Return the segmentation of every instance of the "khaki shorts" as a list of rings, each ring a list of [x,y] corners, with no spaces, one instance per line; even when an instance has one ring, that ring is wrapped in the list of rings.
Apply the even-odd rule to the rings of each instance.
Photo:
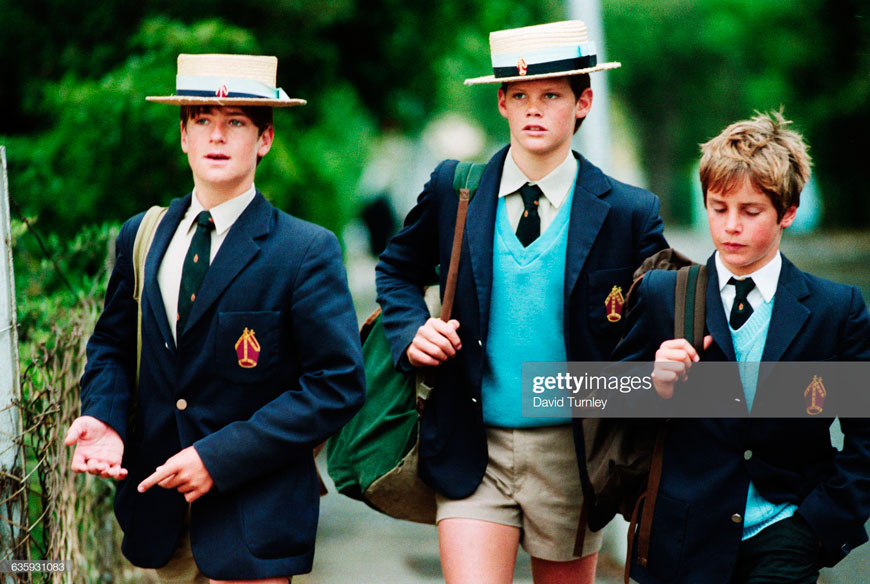
[[[168,563],[164,566],[155,570],[155,574],[159,584],[209,584],[209,579],[200,572],[193,557],[187,522],[186,521],[183,533],[177,547]]]
[[[490,427],[486,429],[489,455],[489,461],[482,482],[475,492],[467,498],[456,500],[437,495],[437,521],[448,518],[464,518],[477,519],[521,528],[521,546],[533,557],[553,561],[569,561],[577,558],[574,549],[582,502],[582,492],[571,425],[535,428],[511,429]],[[596,553],[601,547],[602,532],[592,533],[587,528],[581,557]]]

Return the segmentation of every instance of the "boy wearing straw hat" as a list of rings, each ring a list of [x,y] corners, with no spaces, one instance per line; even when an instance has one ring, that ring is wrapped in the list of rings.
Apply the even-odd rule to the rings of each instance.
[[[312,448],[344,424],[362,404],[364,379],[356,320],[337,239],[331,232],[276,210],[253,185],[258,161],[269,152],[273,139],[272,108],[305,104],[276,88],[276,57],[183,54],[178,57],[177,95],[146,99],[181,106],[181,147],[188,157],[194,184],[192,193],[172,201],[154,234],[144,266],[144,288],[141,298],[141,361],[136,388],[137,320],[132,252],[142,213],[126,222],[118,235],[116,264],[109,282],[104,310],[87,345],[88,361],[82,380],[82,414],[71,426],[65,443],[75,445],[72,470],[119,480],[114,509],[124,533],[122,551],[135,565],[156,569],[160,582],[288,582],[291,575],[311,571],[319,501]]]
[[[530,552],[535,583],[592,583],[601,534],[578,534],[582,499],[579,465],[571,419],[523,418],[521,404],[521,368],[524,361],[589,361],[606,359],[618,339],[623,298],[636,267],[648,256],[665,247],[657,197],[648,192],[613,180],[571,148],[572,136],[593,105],[588,73],[619,67],[618,63],[599,63],[582,21],[567,21],[491,33],[493,75],[469,80],[465,84],[500,83],[498,109],[508,122],[511,143],[489,160],[469,207],[453,311],[454,321],[431,320],[420,290],[436,276],[435,267],[449,265],[457,203],[452,184],[456,161],[445,161],[436,168],[401,230],[382,254],[377,269],[378,297],[397,368],[434,367],[437,381],[421,419],[419,474],[437,493],[437,518],[443,571],[447,582],[511,583],[518,544]]]

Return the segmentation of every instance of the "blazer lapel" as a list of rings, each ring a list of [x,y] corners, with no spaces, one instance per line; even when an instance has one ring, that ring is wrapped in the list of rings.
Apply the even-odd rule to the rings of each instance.
[[[206,312],[238,274],[259,252],[260,246],[255,239],[269,232],[272,207],[258,191],[256,196],[232,226],[210,266],[194,303],[183,334],[193,326]]]
[[[175,346],[171,329],[166,316],[166,311],[161,290],[158,281],[158,271],[169,244],[173,237],[181,220],[190,204],[191,194],[187,196],[173,200],[167,210],[156,231],[146,258],[144,277],[145,278],[142,301],[156,323],[166,346],[171,347]]]
[[[809,291],[799,270],[788,260],[783,255],[782,260],[782,267],[779,278],[767,337],[763,354],[762,361],[779,361],[810,315],[810,310],[800,302],[809,295]]]
[[[736,358],[730,331],[722,303],[718,275],[714,259],[715,254],[710,256],[707,263],[708,281],[706,293],[706,325],[708,330],[713,337],[714,343],[718,345],[728,360],[735,362]]]
[[[498,193],[502,171],[508,149],[506,146],[490,160],[485,169],[474,197],[469,205],[464,236],[468,249],[478,299],[480,330],[485,340],[487,334],[493,272],[493,246]],[[451,227],[450,231],[451,237],[453,232]]]
[[[610,209],[610,205],[599,198],[612,188],[607,178],[597,167],[575,152],[574,155],[580,165],[573,196],[569,228],[564,289],[564,299],[570,298],[572,290],[576,284],[590,250]]]

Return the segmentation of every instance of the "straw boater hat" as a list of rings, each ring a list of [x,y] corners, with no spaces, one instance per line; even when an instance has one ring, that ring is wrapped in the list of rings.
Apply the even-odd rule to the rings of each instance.
[[[276,88],[277,58],[273,56],[214,54],[179,54],[177,61],[176,95],[162,97],[148,96],[146,100],[159,103],[178,105],[251,106],[288,107],[306,104],[306,100],[289,98],[282,88]]]
[[[492,32],[490,36],[493,75],[467,79],[465,85],[519,81],[581,74],[617,68],[621,66],[620,62],[597,63],[595,43],[589,40],[586,26],[580,19]]]

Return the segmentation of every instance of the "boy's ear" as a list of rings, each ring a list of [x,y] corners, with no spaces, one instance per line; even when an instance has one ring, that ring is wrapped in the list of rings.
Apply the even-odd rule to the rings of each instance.
[[[183,152],[187,154],[187,147],[186,126],[186,122],[180,122],[181,146]]]
[[[591,88],[586,88],[577,99],[575,106],[575,113],[576,119],[585,118],[591,109],[593,98],[593,93]]]
[[[499,88],[497,93],[498,99],[498,109],[500,113],[504,118],[508,117],[506,106],[506,93],[503,89]]]
[[[271,148],[274,138],[274,126],[269,125],[258,138],[258,148],[257,155],[261,158],[267,154]]]
[[[787,209],[782,218],[780,222],[780,227],[785,228],[789,227],[794,222],[796,215],[797,210],[797,206],[792,206]]]

